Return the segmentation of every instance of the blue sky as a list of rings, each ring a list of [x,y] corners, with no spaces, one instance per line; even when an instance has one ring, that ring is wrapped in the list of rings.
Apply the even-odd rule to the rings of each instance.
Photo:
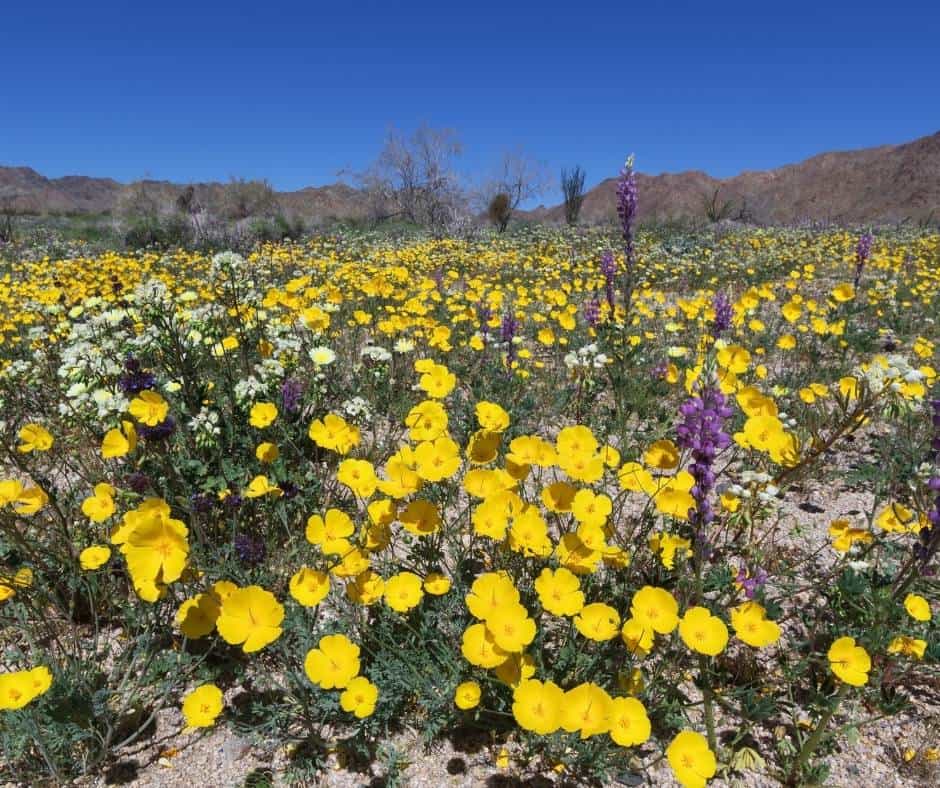
[[[420,123],[457,128],[465,147],[462,168],[478,175],[493,167],[504,149],[521,147],[554,171],[580,162],[592,184],[615,173],[631,150],[644,173],[700,168],[720,177],[797,161],[819,152],[906,141],[940,129],[940,3],[932,2],[705,2],[433,2],[255,3],[174,2],[125,2],[8,3],[0,16],[0,164],[28,165],[47,175],[89,174],[129,181],[143,176],[180,181],[266,176],[280,190],[333,182],[341,169],[360,169],[373,160],[390,125],[409,130]]]

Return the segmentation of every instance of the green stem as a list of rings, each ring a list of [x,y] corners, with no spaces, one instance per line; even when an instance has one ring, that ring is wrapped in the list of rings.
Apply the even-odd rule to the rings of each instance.
[[[714,697],[710,681],[707,659],[704,655],[700,655],[699,660],[700,676],[702,681],[703,687],[704,713],[707,737],[709,747],[717,756],[717,740],[715,728],[714,711]]]
[[[843,683],[839,691],[833,700],[830,706],[819,720],[813,732],[803,745],[793,768],[792,777],[797,777],[805,768],[813,753],[820,743],[827,727],[842,700],[850,689],[850,685]]]

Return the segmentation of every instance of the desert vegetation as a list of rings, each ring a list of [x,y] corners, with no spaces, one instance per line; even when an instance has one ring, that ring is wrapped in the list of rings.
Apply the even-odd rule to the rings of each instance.
[[[0,244],[0,778],[27,785],[95,776],[154,737],[157,721],[193,732],[229,726],[284,762],[264,780],[313,785],[334,754],[391,785],[401,780],[396,738],[408,730],[427,749],[467,731],[484,731],[499,764],[518,764],[544,780],[581,784],[825,783],[830,756],[866,726],[937,703],[937,555],[940,544],[940,384],[937,373],[940,236],[926,224],[875,228],[764,227],[725,221],[730,210],[717,190],[709,195],[697,230],[637,223],[641,193],[631,160],[616,180],[612,225],[579,224],[585,177],[580,166],[561,173],[565,226],[512,223],[519,206],[548,188],[543,172],[521,153],[508,154],[468,217],[451,164],[461,148],[453,134],[424,128],[408,139],[393,132],[375,166],[359,179],[371,213],[360,225],[310,229],[281,214],[272,188],[263,182],[234,181],[223,191],[183,190],[168,204],[144,184],[125,193],[120,234],[91,240],[9,214]],[[937,743],[906,742],[897,768],[913,780],[936,779]],[[807,526],[804,502],[810,489],[824,490],[822,529]]]

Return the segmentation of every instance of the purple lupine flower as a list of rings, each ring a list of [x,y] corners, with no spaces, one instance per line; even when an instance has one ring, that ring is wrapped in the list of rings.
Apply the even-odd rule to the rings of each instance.
[[[482,301],[477,306],[477,316],[479,323],[481,332],[484,338],[488,336],[489,328],[489,322],[493,316],[492,310],[486,302]]]
[[[160,441],[169,438],[175,430],[176,423],[172,416],[167,416],[163,421],[154,426],[140,425],[137,428],[138,435],[145,440],[150,441]]]
[[[583,313],[586,321],[591,328],[596,327],[600,320],[600,301],[595,297],[584,302],[583,307]]]
[[[618,268],[612,251],[608,250],[603,253],[600,263],[600,270],[605,279],[605,294],[608,305],[612,314],[614,309],[615,303],[614,283]]]
[[[118,386],[122,392],[128,395],[135,395],[145,390],[152,389],[156,382],[155,376],[151,373],[141,369],[139,360],[129,355],[125,360],[124,365],[124,372],[118,379]]]
[[[869,231],[862,235],[859,239],[856,248],[856,266],[853,285],[857,290],[864,267],[870,257],[874,239],[873,234]]]
[[[512,310],[508,309],[505,313],[502,319],[500,329],[500,340],[507,344],[507,367],[510,366],[515,356],[514,340],[518,327],[518,322]]]
[[[768,574],[762,568],[758,568],[754,575],[750,575],[743,563],[739,568],[735,580],[743,589],[747,599],[753,599],[758,588],[765,584],[768,578]]]
[[[255,566],[260,564],[264,561],[267,552],[265,543],[261,540],[245,534],[238,534],[235,538],[234,546],[236,554],[240,562],[249,566]]]
[[[658,380],[662,380],[666,378],[669,368],[669,363],[664,360],[657,363],[653,368],[651,372],[652,377]]]
[[[190,500],[193,512],[199,514],[205,514],[211,511],[214,507],[217,498],[210,493],[196,493],[191,496]]]
[[[732,305],[730,299],[726,293],[722,291],[717,293],[713,300],[714,318],[711,324],[710,328],[712,336],[717,339],[723,333],[731,328],[733,313]]]
[[[723,422],[733,415],[725,397],[719,390],[710,386],[705,386],[698,395],[691,398],[680,406],[680,413],[683,419],[676,429],[678,446],[691,451],[693,461],[688,470],[696,482],[690,491],[696,505],[689,511],[689,520],[697,528],[699,537],[704,537],[703,531],[715,518],[710,498],[716,479],[713,466],[717,453],[730,445],[731,438],[723,429]]]
[[[304,391],[304,386],[303,382],[295,378],[286,378],[282,384],[280,394],[282,407],[285,413],[292,414],[299,411],[302,398]]]
[[[638,203],[638,195],[636,175],[633,165],[634,161],[632,154],[627,160],[620,174],[616,188],[617,198],[617,210],[621,223],[625,261],[628,272],[632,272],[635,262],[634,239],[634,224],[636,216]]]
[[[240,508],[244,502],[243,497],[237,493],[232,493],[223,498],[223,507],[230,511],[234,511]]]
[[[281,489],[283,498],[286,500],[294,499],[300,492],[300,488],[294,483],[290,481],[285,481],[279,485]]]

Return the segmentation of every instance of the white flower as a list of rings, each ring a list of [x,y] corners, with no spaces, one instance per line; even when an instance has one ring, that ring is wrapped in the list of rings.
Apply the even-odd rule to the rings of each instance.
[[[398,353],[409,353],[415,350],[415,344],[411,340],[403,339],[399,339],[395,344],[393,350]]]
[[[330,348],[321,346],[310,349],[309,353],[310,359],[318,366],[325,366],[335,362],[336,355]]]

